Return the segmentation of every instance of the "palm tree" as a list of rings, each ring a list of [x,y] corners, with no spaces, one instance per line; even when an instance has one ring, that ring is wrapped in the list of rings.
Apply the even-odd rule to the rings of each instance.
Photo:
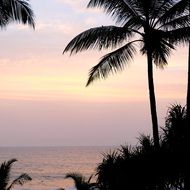
[[[167,63],[167,58],[170,54],[171,50],[174,49],[174,44],[181,42],[187,42],[190,36],[190,32],[188,14],[177,12],[175,8],[176,2],[169,0],[94,0],[90,0],[88,7],[99,7],[103,8],[105,12],[113,17],[119,26],[103,26],[89,29],[76,36],[73,40],[71,40],[64,50],[63,53],[70,51],[72,55],[81,51],[95,48],[99,50],[114,48],[115,50],[102,57],[99,63],[90,70],[87,86],[89,85],[97,79],[101,78],[105,78],[111,73],[123,70],[126,64],[133,58],[136,51],[136,44],[140,44],[140,53],[147,55],[148,80],[150,105],[154,142],[155,147],[159,148],[159,137],[156,104],[153,76],[153,63],[162,69]]]
[[[166,149],[167,153],[171,156],[170,162],[173,163],[171,168],[173,174],[170,175],[170,178],[172,178],[173,183],[181,187],[177,189],[185,189],[183,190],[189,189],[189,171],[187,167],[188,164],[189,166],[189,154],[188,156],[189,150],[187,144],[189,137],[189,133],[187,133],[187,127],[188,129],[187,122],[187,108],[182,106],[179,104],[175,104],[170,107],[169,106],[168,112],[166,118],[165,126],[163,129],[163,137],[162,135],[163,144],[162,146]]]
[[[190,41],[189,39],[188,54],[188,75],[187,90],[186,104],[187,106],[187,125],[189,125],[190,123]],[[189,23],[190,21],[190,4],[189,0],[182,0],[180,1],[179,1],[176,7],[177,7],[178,11],[187,11],[189,15]]]
[[[15,21],[19,23],[31,25],[34,29],[35,25],[34,18],[34,14],[32,10],[28,1],[22,0],[1,0],[0,3],[0,27],[2,28],[6,27],[9,23]]]
[[[187,113],[186,111],[186,107],[184,107],[179,104],[173,104],[170,108],[169,106],[168,112],[166,117],[165,126],[163,129],[163,135],[162,139],[163,139],[164,146],[167,145],[167,148],[171,151],[179,152],[183,153],[187,151],[186,146],[186,139],[188,138],[188,134],[186,132],[186,127],[187,129],[186,122],[186,117]]]
[[[67,173],[65,177],[66,178],[72,178],[74,181],[75,185],[77,189],[78,190],[89,190],[94,188],[98,188],[97,187],[96,183],[92,183],[90,182],[92,178],[92,174],[89,178],[90,179],[86,179],[82,174],[78,173]]]
[[[17,161],[16,159],[12,159],[6,162],[3,162],[0,167],[0,189],[3,190],[10,190],[16,185],[23,185],[25,182],[33,180],[32,179],[28,174],[24,173],[22,174],[11,182],[10,181],[10,175],[12,164]]]
[[[190,131],[188,126],[190,126],[190,41],[189,39],[188,48],[188,73],[187,88],[186,105],[187,106],[186,111],[187,112],[186,117],[186,130],[185,134],[190,135]],[[181,0],[177,2],[175,7],[177,11],[178,12],[185,12],[189,14],[188,20],[190,23],[190,1],[188,0]],[[189,183],[190,179],[189,176],[189,172],[187,169],[186,173],[187,179],[185,179],[185,185],[184,189],[190,189],[190,185]],[[189,144],[190,144],[189,138],[184,139],[186,140],[185,145],[185,149],[188,150],[190,150]],[[190,155],[188,151],[187,151],[187,155],[184,157],[188,157],[188,159],[190,158],[189,155]],[[187,168],[186,165],[185,168]]]

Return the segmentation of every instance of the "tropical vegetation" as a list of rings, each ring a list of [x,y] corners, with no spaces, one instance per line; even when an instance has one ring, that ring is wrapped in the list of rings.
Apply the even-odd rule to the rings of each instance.
[[[97,186],[97,184],[95,183],[91,183],[91,180],[93,176],[92,174],[88,179],[80,173],[73,172],[75,173],[67,173],[65,176],[66,180],[68,178],[70,178],[74,180],[75,186],[77,190],[87,190],[91,189],[91,190],[96,188]]]
[[[34,28],[35,27],[34,14],[28,1],[24,0],[1,0],[0,3],[0,27],[2,28],[6,27],[9,23],[14,22],[12,21],[24,24],[27,24]]]
[[[0,167],[0,190],[10,190],[16,185],[23,185],[27,182],[32,180],[32,179],[28,174],[24,173],[19,176],[15,179],[11,180],[11,170],[13,163],[17,161],[16,159],[11,159],[11,160],[3,162]]]
[[[153,140],[150,136],[142,135],[139,137],[137,146],[122,146],[116,150],[108,153],[104,153],[102,162],[97,165],[96,172],[96,176],[97,178],[96,183],[90,183],[91,176],[88,181],[82,174],[74,173],[70,173],[66,174],[66,178],[73,178],[77,190],[87,190],[95,188],[103,190],[131,189],[136,190],[140,189],[145,190],[172,190],[170,189],[179,190],[185,190],[185,185],[186,173],[185,169],[188,163],[188,159],[186,155],[188,151],[186,148],[186,140],[190,136],[186,133],[187,127],[186,122],[187,116],[187,112],[186,108],[178,104],[174,104],[168,110],[165,121],[165,125],[162,129],[160,140],[160,149],[155,149]]]
[[[150,190],[169,190],[173,189],[180,190],[186,189],[187,169],[189,148],[188,144],[189,134],[188,124],[190,123],[190,28],[190,11],[189,0],[178,0],[180,1],[164,0],[90,0],[88,7],[96,7],[103,8],[105,12],[115,20],[117,26],[104,26],[92,28],[83,32],[75,37],[65,48],[64,53],[69,51],[73,54],[84,50],[93,49],[103,50],[104,49],[115,49],[102,57],[99,63],[90,70],[87,86],[94,82],[96,79],[105,78],[111,73],[120,71],[124,69],[126,64],[133,59],[136,52],[136,47],[139,47],[141,54],[146,55],[147,59],[147,65],[149,93],[153,132],[153,139],[149,136],[141,135],[137,146],[121,146],[118,150],[105,154],[101,163],[97,165],[96,173],[97,179],[96,183],[91,182],[92,176],[87,179],[80,173],[67,173],[65,177],[73,179],[77,190],[88,190],[98,188],[102,190],[133,189]],[[161,133],[159,137],[153,74],[153,64],[160,68],[164,68],[171,51],[181,43],[189,43],[189,66],[187,98],[187,106],[174,105],[169,108],[166,118],[165,125],[161,130]],[[28,1],[20,0],[2,0],[0,3],[0,27],[4,28],[10,23],[14,21],[35,27],[34,16],[33,12]],[[24,173],[12,181],[11,172],[12,165],[18,160],[13,159],[3,162],[0,166],[0,190],[10,190],[16,185],[22,185],[33,179],[28,174]]]
[[[87,86],[89,85],[97,79],[102,78],[106,78],[111,73],[121,71],[130,60],[132,60],[137,50],[136,49],[137,45],[139,46],[141,54],[146,55],[147,59],[149,94],[153,133],[153,138],[155,147],[159,148],[159,134],[157,117],[156,104],[153,75],[153,62],[158,68],[163,68],[167,63],[167,59],[170,54],[171,50],[175,49],[175,45],[188,42],[190,37],[189,16],[188,12],[186,12],[184,8],[180,11],[178,1],[164,0],[120,0],[116,1],[112,0],[90,0],[88,7],[102,7],[107,14],[111,15],[119,26],[104,26],[92,28],[83,32],[70,41],[64,50],[63,53],[70,51],[73,54],[85,50],[92,49],[96,49],[100,50],[105,49],[117,49],[102,57],[99,63],[90,70]]]
[[[188,138],[187,134],[185,133],[186,129],[186,108],[179,105],[173,105],[169,110],[167,115],[166,120],[165,126],[162,131],[162,135],[160,139],[160,150],[154,150],[153,140],[148,136],[142,135],[139,139],[139,145],[134,147],[128,146],[123,146],[117,151],[111,153],[105,154],[102,162],[98,165],[97,170],[97,182],[101,190],[133,189],[156,189],[169,190],[173,189],[178,190],[184,190],[184,181],[186,176],[184,168],[187,166],[188,161],[185,155],[187,151],[185,148],[185,139]],[[156,165],[155,163],[160,163]]]

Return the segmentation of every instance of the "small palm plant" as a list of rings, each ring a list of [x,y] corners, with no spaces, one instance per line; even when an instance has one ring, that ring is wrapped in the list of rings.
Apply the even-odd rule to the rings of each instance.
[[[3,162],[0,167],[0,190],[10,190],[16,185],[22,185],[26,182],[31,181],[32,179],[28,174],[24,173],[22,174],[18,177],[12,181],[10,181],[11,178],[10,174],[13,163],[17,161],[16,159],[11,159],[11,160]]]
[[[77,189],[78,190],[87,190],[97,188],[97,187],[96,183],[92,183],[90,182],[93,176],[92,174],[87,180],[82,174],[78,173],[74,173],[76,172],[72,173],[67,173],[65,177],[66,179],[69,178],[73,179],[75,184],[75,186]]]
[[[186,123],[187,109],[179,104],[175,104],[170,107],[169,106],[168,112],[166,118],[165,126],[163,129],[163,143],[167,145],[170,150],[175,151],[181,151],[179,152],[185,151],[185,146],[186,148],[185,142],[186,144],[186,138],[189,136],[186,133],[187,128]]]

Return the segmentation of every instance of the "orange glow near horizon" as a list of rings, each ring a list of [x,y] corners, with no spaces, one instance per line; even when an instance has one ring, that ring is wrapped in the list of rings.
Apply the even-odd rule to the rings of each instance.
[[[133,63],[126,67],[125,71],[115,74],[109,77],[105,80],[99,80],[90,86],[86,88],[85,84],[87,80],[89,68],[97,63],[99,54],[96,53],[92,58],[91,53],[84,54],[70,57],[60,55],[56,58],[48,56],[48,61],[38,55],[37,55],[35,59],[16,60],[14,63],[14,60],[6,61],[6,65],[2,59],[2,73],[0,77],[0,99],[7,99],[50,100],[62,100],[67,99],[85,101],[139,101],[144,100],[148,98],[146,63],[145,57],[137,56]],[[172,97],[178,99],[183,98],[185,90],[186,71],[185,67],[186,63],[185,57],[183,51],[173,56],[164,70],[156,69],[155,67],[155,84],[157,93],[156,94],[159,99],[168,99]],[[92,65],[88,63],[92,61]],[[47,65],[44,64],[45,60]],[[179,59],[181,63],[179,64]]]

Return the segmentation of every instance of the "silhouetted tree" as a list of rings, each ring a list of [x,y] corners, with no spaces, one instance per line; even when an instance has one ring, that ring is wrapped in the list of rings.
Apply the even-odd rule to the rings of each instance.
[[[163,137],[162,137],[164,145],[168,146],[168,150],[173,151],[179,152],[183,152],[188,151],[184,149],[186,148],[185,142],[187,137],[186,130],[187,126],[186,125],[186,107],[184,107],[179,104],[173,104],[168,110],[167,116],[166,117],[165,126],[163,129]]]
[[[133,189],[134,190],[151,190],[155,189],[162,190],[169,190],[173,189],[178,190],[184,190],[185,178],[186,175],[185,170],[185,166],[187,166],[188,161],[185,156],[187,151],[185,144],[186,138],[190,137],[186,133],[186,108],[180,105],[176,104],[171,106],[168,110],[165,123],[165,126],[162,130],[162,134],[160,138],[160,149],[155,149],[154,146],[153,139],[149,136],[141,135],[138,141],[138,145],[134,147],[128,146],[123,146],[118,150],[104,155],[102,162],[98,165],[97,170],[97,182],[102,190]]]
[[[0,190],[10,190],[16,185],[22,185],[28,181],[31,181],[32,179],[28,174],[24,173],[22,174],[18,177],[12,181],[10,181],[10,176],[12,164],[17,161],[16,159],[12,159],[6,162],[3,162],[0,167]]]
[[[162,136],[163,142],[163,146],[166,150],[171,159],[170,163],[173,163],[173,167],[171,170],[174,172],[169,176],[173,178],[174,176],[173,181],[174,183],[180,186],[180,189],[189,189],[187,188],[188,172],[186,171],[190,171],[188,169],[189,160],[188,162],[188,152],[189,152],[187,144],[187,140],[189,137],[189,133],[187,133],[187,130],[188,126],[186,121],[187,119],[187,111],[186,107],[184,107],[178,104],[175,104],[170,107],[167,114],[165,126],[163,129],[163,138]],[[176,174],[177,176],[173,175]]]
[[[34,28],[35,26],[34,18],[34,14],[32,10],[28,1],[24,0],[1,0],[0,3],[0,26],[1,28],[6,27],[9,23],[14,21],[17,22],[24,24],[28,24]]]
[[[97,65],[90,70],[87,86],[97,79],[101,78],[105,78],[111,73],[123,70],[126,64],[133,58],[136,51],[135,45],[140,44],[140,52],[147,55],[148,75],[149,93],[151,113],[153,131],[154,143],[155,147],[159,148],[159,137],[156,104],[153,76],[153,62],[160,68],[167,64],[167,58],[170,54],[171,49],[174,49],[174,44],[181,42],[186,42],[189,40],[190,34],[188,15],[183,12],[176,11],[175,5],[177,2],[169,0],[94,0],[90,0],[88,7],[99,7],[103,8],[105,12],[113,17],[120,26],[104,26],[93,28],[83,32],[74,38],[66,47],[63,53],[70,51],[71,54],[94,48],[100,50],[104,49],[117,48],[116,50],[104,56]]]

